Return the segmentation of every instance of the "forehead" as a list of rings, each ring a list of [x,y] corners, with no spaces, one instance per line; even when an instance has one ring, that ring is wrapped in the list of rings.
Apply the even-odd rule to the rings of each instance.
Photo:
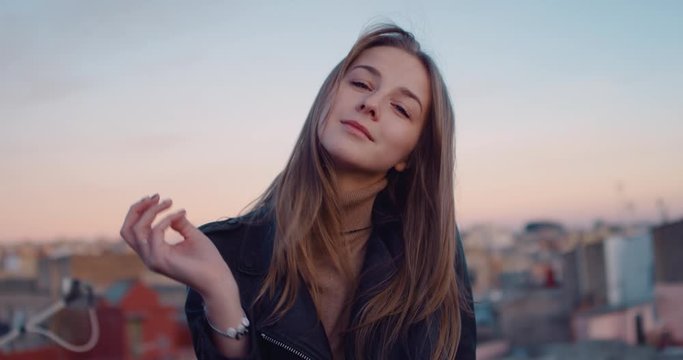
[[[382,84],[392,87],[405,87],[417,95],[425,104],[429,102],[430,98],[430,84],[428,72],[420,60],[415,56],[399,48],[387,46],[379,46],[364,50],[351,65],[350,70],[359,65],[372,66],[380,72]]]

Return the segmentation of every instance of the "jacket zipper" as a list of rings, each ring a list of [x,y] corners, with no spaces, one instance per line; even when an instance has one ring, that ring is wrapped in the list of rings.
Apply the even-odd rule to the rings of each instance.
[[[282,348],[295,355],[302,359],[308,360],[312,360],[312,359],[300,351],[295,349],[292,347],[261,332],[260,334],[263,339],[277,346]]]

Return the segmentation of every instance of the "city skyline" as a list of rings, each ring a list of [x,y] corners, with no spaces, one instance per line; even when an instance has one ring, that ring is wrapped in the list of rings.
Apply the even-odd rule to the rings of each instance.
[[[655,5],[632,1],[613,4],[588,2],[552,3],[492,1],[486,4],[458,2],[394,2],[327,4],[301,2],[298,7],[285,4],[209,3],[167,5],[162,2],[97,4],[82,2],[65,4],[31,1],[0,4],[0,172],[0,242],[24,239],[115,237],[130,203],[155,192],[175,200],[174,208],[187,208],[189,218],[197,224],[235,215],[263,191],[285,163],[320,84],[367,24],[391,20],[413,32],[441,68],[456,109],[456,205],[458,222],[463,228],[488,221],[515,228],[531,220],[554,220],[570,226],[587,226],[594,221],[659,221],[658,198],[665,203],[669,220],[683,218],[683,117],[680,95],[683,91],[683,3],[663,0]]]

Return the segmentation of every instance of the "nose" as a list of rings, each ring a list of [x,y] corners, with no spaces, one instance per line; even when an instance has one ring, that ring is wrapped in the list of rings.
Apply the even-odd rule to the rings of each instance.
[[[359,104],[357,108],[358,111],[364,114],[368,114],[373,122],[378,120],[378,107],[376,101],[373,96],[368,96],[363,98]]]

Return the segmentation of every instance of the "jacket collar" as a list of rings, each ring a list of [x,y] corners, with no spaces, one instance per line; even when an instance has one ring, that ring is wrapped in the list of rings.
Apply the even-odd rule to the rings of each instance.
[[[368,241],[368,249],[361,274],[366,270],[366,266],[386,261],[393,262],[402,256],[403,245],[400,234],[401,228],[400,216],[396,213],[394,204],[386,189],[378,193],[373,206],[372,215],[373,232]],[[251,275],[265,275],[269,268],[274,244],[275,224],[273,215],[265,215],[263,219],[254,221],[254,226],[249,226],[240,251],[239,271]],[[372,262],[368,263],[368,255],[372,255]],[[372,244],[378,240],[383,244]],[[248,224],[253,220],[245,219]],[[379,254],[373,254],[376,250]]]
[[[377,285],[385,283],[397,272],[403,246],[401,232],[400,217],[391,210],[395,209],[385,189],[376,197],[372,212],[373,230],[369,238],[358,285],[357,294],[351,309],[351,324],[355,321],[360,308],[365,304],[377,289]],[[327,359],[331,358],[331,350],[323,326],[317,315],[316,306],[303,283],[292,308],[281,320],[266,326],[261,330],[267,335],[304,352],[313,358]],[[251,276],[264,276],[270,264],[274,244],[275,222],[271,215],[267,220],[255,226],[248,226],[242,244],[238,271]],[[261,312],[269,314],[275,304],[267,302],[262,305]],[[277,293],[275,298],[280,298]]]

